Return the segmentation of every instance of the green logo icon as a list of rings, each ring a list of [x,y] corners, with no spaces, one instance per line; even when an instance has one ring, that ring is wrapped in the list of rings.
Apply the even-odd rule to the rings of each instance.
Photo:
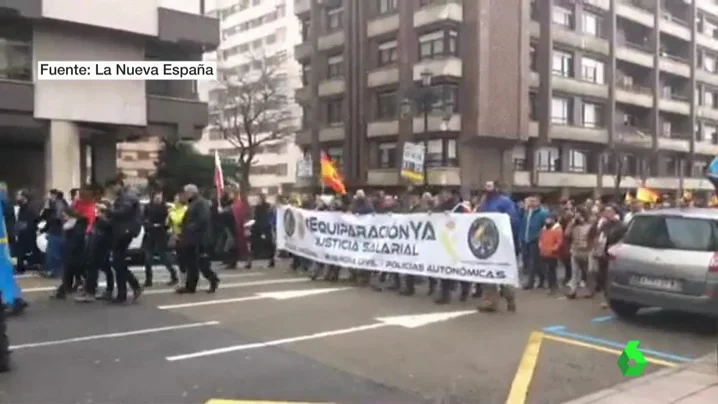
[[[641,376],[647,364],[647,362],[643,354],[638,350],[639,340],[630,340],[625,346],[623,351],[617,361],[618,368],[619,368],[624,377],[636,377]]]

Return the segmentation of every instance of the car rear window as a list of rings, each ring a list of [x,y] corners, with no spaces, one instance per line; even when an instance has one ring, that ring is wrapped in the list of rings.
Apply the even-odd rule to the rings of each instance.
[[[716,245],[717,225],[715,221],[704,219],[669,216],[638,216],[633,218],[624,237],[623,242],[627,244],[655,248],[673,249],[695,251],[716,251]]]

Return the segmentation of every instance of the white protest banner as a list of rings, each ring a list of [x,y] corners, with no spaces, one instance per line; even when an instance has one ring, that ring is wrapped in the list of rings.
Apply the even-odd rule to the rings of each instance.
[[[417,183],[424,181],[424,161],[425,153],[423,144],[417,144],[408,142],[404,144],[403,150],[402,161],[401,177]]]
[[[349,213],[314,211],[284,206],[277,209],[277,244],[278,248],[314,261],[350,268],[406,274],[481,283],[518,285],[519,278],[509,215],[494,213],[453,214],[445,213],[353,215]]]

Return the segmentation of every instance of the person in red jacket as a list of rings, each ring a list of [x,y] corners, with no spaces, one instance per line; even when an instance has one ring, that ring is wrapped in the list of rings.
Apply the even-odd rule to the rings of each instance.
[[[558,291],[557,272],[558,261],[561,256],[564,236],[562,228],[556,219],[555,215],[549,215],[545,220],[544,228],[539,232],[539,252],[543,269],[549,285],[550,294],[554,294]]]
[[[93,193],[90,189],[83,188],[78,193],[77,198],[74,198],[71,204],[71,209],[80,214],[87,222],[86,234],[89,234],[96,219],[96,207]]]

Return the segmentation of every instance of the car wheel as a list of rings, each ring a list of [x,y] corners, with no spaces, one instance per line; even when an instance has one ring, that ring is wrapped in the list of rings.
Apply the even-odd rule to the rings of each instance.
[[[617,300],[609,300],[609,306],[613,312],[617,314],[620,317],[625,317],[627,318],[635,316],[640,308],[640,306],[635,304]]]

